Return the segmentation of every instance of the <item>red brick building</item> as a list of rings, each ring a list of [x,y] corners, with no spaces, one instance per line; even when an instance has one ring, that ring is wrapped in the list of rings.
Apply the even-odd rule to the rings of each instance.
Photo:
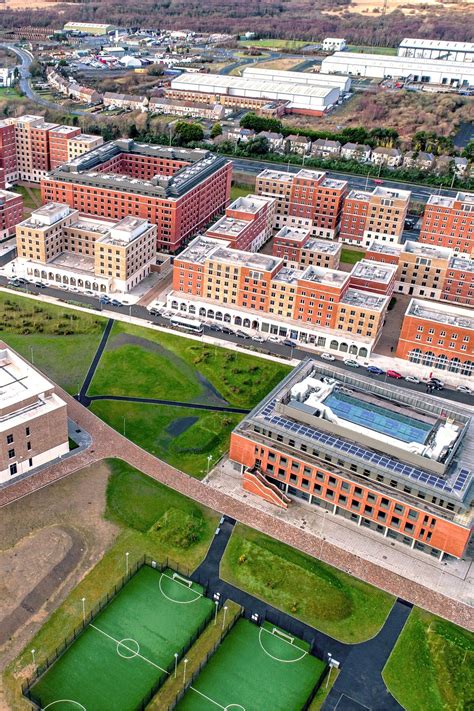
[[[342,241],[367,247],[374,241],[386,243],[398,244],[402,236],[411,193],[407,191],[378,186],[371,191],[359,190],[351,190],[344,201],[339,236]]]
[[[209,237],[226,240],[231,248],[248,251],[258,251],[272,235],[272,228],[274,216],[274,199],[253,195],[248,195],[244,197],[239,197],[226,208],[225,215],[210,227],[206,233]]]
[[[438,195],[431,195],[425,207],[420,234],[419,241],[429,244],[452,248],[455,252],[474,253],[474,195],[460,192],[454,197],[449,197]]]
[[[450,259],[442,288],[441,299],[445,301],[458,303],[464,306],[474,306],[474,258],[469,259],[467,255],[460,254]]]
[[[386,384],[383,394],[376,384],[356,373],[342,373],[310,359],[299,364],[234,430],[231,437],[229,458],[241,475],[243,489],[283,508],[298,505],[314,506],[339,518],[345,526],[354,525],[354,536],[361,530],[368,536],[378,534],[387,547],[401,545],[437,557],[447,554],[461,559],[470,539],[472,519],[470,487],[472,482],[470,454],[474,443],[469,429],[470,415],[454,403],[447,405],[428,395],[414,403],[405,396],[403,389]],[[330,383],[323,383],[320,377],[330,375],[334,380]],[[428,455],[426,442],[431,442]]]
[[[18,178],[18,170],[16,149],[15,126],[5,121],[0,121],[0,188],[4,189],[9,185],[15,182]]]
[[[429,369],[445,370],[468,376],[474,376],[474,317],[472,310],[442,303],[435,303],[412,298],[405,314],[399,338],[396,356],[425,366]]]
[[[333,179],[327,177],[326,173],[303,169],[296,174],[268,169],[259,174],[256,181],[256,194],[276,199],[274,227],[278,229],[285,226],[291,226],[309,229],[312,236],[333,239],[337,236],[342,208],[347,191],[347,181]]]
[[[67,162],[69,158],[68,152],[69,140],[81,134],[81,129],[76,127],[62,126],[58,126],[49,131],[50,168],[51,170]]]
[[[15,234],[15,226],[23,220],[23,197],[19,194],[0,189],[0,242],[11,237]]]
[[[342,245],[334,241],[320,239],[311,237],[311,232],[309,228],[286,226],[280,229],[274,236],[272,244],[272,252],[273,256],[283,259],[285,266],[295,267],[314,266],[319,266],[331,269],[339,269]]]
[[[226,207],[230,193],[232,166],[228,160],[204,150],[172,148],[155,145],[136,144],[133,140],[122,139],[109,143],[57,168],[41,181],[42,197],[44,202],[59,202],[89,214],[120,219],[129,215],[140,217],[158,225],[158,248],[163,251],[175,252]]]

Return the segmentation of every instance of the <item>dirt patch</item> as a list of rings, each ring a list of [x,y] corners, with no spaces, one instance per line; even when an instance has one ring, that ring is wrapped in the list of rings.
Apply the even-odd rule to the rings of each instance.
[[[119,531],[118,527],[102,518],[106,502],[105,496],[109,470],[105,462],[99,462],[1,509],[0,529],[3,551],[0,555],[0,568],[9,572],[7,581],[2,579],[1,588],[2,605],[0,611],[4,622],[8,620],[9,630],[15,635],[5,643],[0,652],[0,671],[17,654],[42,625],[45,619],[65,598],[90,569],[98,562],[114,540]],[[13,595],[13,603],[2,599]],[[0,709],[4,707],[0,688]],[[28,613],[22,617],[22,608]]]
[[[274,60],[270,60],[266,62],[259,62],[252,66],[261,69],[286,70],[290,70],[294,69],[297,65],[302,63],[302,57],[284,57]]]

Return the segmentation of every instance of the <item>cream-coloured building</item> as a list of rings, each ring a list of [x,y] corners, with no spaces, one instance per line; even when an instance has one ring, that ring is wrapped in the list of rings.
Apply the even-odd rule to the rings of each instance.
[[[67,205],[55,203],[48,203],[32,213],[28,219],[17,225],[16,237],[18,255],[15,264],[16,273],[29,279],[62,284],[80,291],[90,291],[98,293],[127,292],[134,288],[149,274],[156,259],[156,226],[141,218],[129,216],[119,221],[106,220],[81,214]]]
[[[54,384],[39,373],[13,351],[0,342],[0,483],[6,483],[68,453],[69,449],[67,417],[67,407],[65,401],[55,393]]]

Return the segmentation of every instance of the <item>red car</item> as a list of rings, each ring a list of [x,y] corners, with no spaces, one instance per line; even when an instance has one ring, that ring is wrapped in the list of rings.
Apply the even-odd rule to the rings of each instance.
[[[392,378],[399,379],[400,379],[403,377],[400,373],[394,370],[387,370],[386,375]]]

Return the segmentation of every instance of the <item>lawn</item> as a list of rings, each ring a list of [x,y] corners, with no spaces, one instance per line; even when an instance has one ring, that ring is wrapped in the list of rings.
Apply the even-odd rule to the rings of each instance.
[[[89,395],[108,394],[165,399],[175,401],[222,404],[226,401],[233,406],[250,408],[257,404],[291,369],[287,366],[257,357],[202,343],[178,336],[116,321],[90,387]]]
[[[415,608],[411,612],[406,624],[383,671],[383,678],[390,692],[407,711],[466,711],[474,708],[474,634],[422,610]]]
[[[373,637],[381,628],[393,604],[393,597],[320,561],[253,530],[240,525],[235,528],[221,563],[221,577],[229,582],[335,638],[347,643],[357,643]]]
[[[38,208],[42,204],[41,195],[41,190],[38,188],[27,188],[21,185],[16,185],[13,189],[13,191],[22,195],[24,203],[24,207],[33,210]]]
[[[341,251],[341,263],[355,264],[361,260],[365,258],[365,252],[357,250],[352,250],[344,247]]]
[[[72,394],[76,394],[82,383],[100,340],[106,320],[92,314],[82,313],[15,295],[0,292],[0,338],[39,368],[50,378]]]
[[[247,195],[252,193],[252,186],[243,184],[236,183],[232,183],[230,197],[231,201],[233,201],[239,197],[246,197]]]
[[[31,648],[36,648],[38,664],[54,651],[58,644],[80,623],[82,615],[81,597],[85,597],[87,610],[92,609],[121,578],[125,570],[125,552],[129,553],[130,566],[145,554],[161,561],[170,558],[186,568],[195,569],[206,555],[219,519],[217,514],[145,475],[121,460],[106,460],[110,471],[104,517],[119,526],[117,538],[99,561],[71,592],[66,599],[50,616],[25,649],[9,667],[4,678],[9,697],[16,700],[10,704],[10,708],[24,708],[19,701],[19,687],[25,676],[24,668],[31,664]]]
[[[121,433],[125,433],[128,438],[155,456],[186,473],[201,479],[207,474],[208,456],[212,456],[211,467],[228,450],[230,433],[240,420],[242,415],[157,405],[144,405],[139,403],[104,401],[94,401],[90,408],[95,414]]]
[[[308,41],[300,40],[278,39],[257,39],[255,40],[242,40],[238,42],[242,46],[253,47],[289,49],[293,49],[295,50],[300,49],[308,44]]]
[[[348,45],[347,50],[350,52],[375,54],[397,56],[397,48],[389,47],[372,46],[354,45]]]

